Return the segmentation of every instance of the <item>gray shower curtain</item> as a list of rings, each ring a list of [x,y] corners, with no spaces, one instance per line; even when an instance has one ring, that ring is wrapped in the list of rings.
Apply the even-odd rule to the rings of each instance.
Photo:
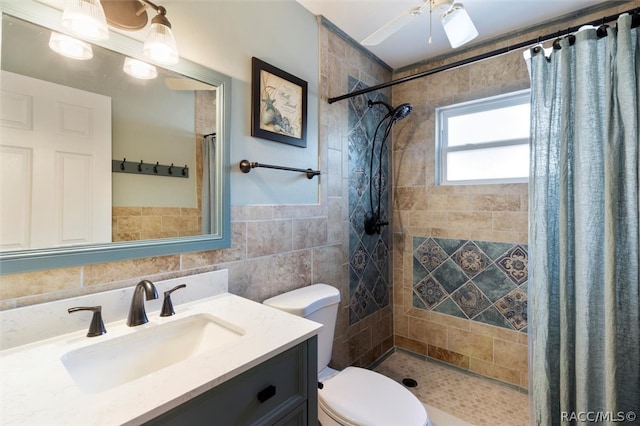
[[[205,235],[217,232],[216,225],[216,221],[213,215],[214,210],[213,205],[213,201],[215,197],[217,184],[216,181],[216,174],[213,168],[216,163],[216,134],[210,134],[203,138],[202,143],[202,150],[203,172],[201,194],[201,203],[202,207],[201,211],[202,221],[202,234]]]
[[[598,38],[595,28],[578,31],[573,47],[567,38],[548,58],[543,52],[532,54],[530,62],[532,104],[529,251],[530,381],[532,422],[537,425],[576,424],[640,424],[639,215],[639,125],[640,71],[639,28],[631,28],[632,17],[623,14],[605,37]]]

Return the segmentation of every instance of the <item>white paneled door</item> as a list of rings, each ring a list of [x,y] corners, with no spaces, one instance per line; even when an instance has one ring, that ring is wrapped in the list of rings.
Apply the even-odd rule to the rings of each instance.
[[[111,241],[111,97],[104,96],[8,72],[1,70],[0,81],[0,251],[43,248]]]

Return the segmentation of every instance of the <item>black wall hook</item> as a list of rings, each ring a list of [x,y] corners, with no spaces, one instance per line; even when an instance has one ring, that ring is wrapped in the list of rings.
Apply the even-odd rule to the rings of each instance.
[[[125,173],[144,174],[157,176],[189,178],[189,167],[185,164],[184,168],[180,168],[180,173],[176,173],[174,169],[175,167],[173,162],[171,165],[163,165],[158,162],[154,163],[145,163],[144,161],[136,162],[128,162],[125,157],[123,160],[112,160],[112,172]]]

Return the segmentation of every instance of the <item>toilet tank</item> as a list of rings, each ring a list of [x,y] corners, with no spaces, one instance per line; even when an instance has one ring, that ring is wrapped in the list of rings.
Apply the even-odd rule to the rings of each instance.
[[[331,359],[332,346],[337,315],[338,305],[340,298],[340,293],[335,287],[325,284],[316,284],[297,289],[265,300],[263,304],[322,324],[323,326],[318,335],[318,371],[320,371],[328,365]]]

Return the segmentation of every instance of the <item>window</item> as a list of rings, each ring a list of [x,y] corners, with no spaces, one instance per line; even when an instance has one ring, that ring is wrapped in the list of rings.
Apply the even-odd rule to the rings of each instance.
[[[527,182],[529,171],[530,103],[529,89],[504,95],[443,107],[436,109],[437,182],[441,185],[480,183],[504,183]]]

